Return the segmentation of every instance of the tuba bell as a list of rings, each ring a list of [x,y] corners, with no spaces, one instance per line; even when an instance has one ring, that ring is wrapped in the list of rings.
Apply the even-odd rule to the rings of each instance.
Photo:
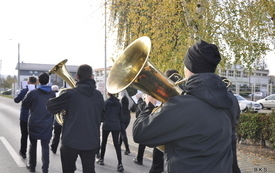
[[[176,84],[170,79],[168,78],[162,73],[151,63],[149,59],[149,55],[151,48],[151,41],[149,37],[144,36],[137,39],[128,46],[123,52],[116,60],[109,73],[106,86],[108,92],[112,94],[118,93],[130,86],[143,92],[149,95],[162,102],[166,102],[169,98],[178,95],[179,95],[184,91],[177,85],[185,80],[179,77],[179,79]],[[164,152],[166,146],[162,145],[157,147],[160,151]]]
[[[67,59],[64,60],[60,62],[56,65],[50,70],[49,71],[49,75],[54,74],[58,75],[61,78],[72,87],[74,87],[76,86],[76,82],[75,81],[71,76],[65,65],[65,64],[67,61]],[[57,122],[59,124],[62,126],[64,121],[63,118],[63,117],[66,113],[66,110],[62,110],[61,112],[54,115]],[[67,89],[62,89],[59,91],[59,95],[60,94],[66,90]]]
[[[162,73],[151,63],[149,59],[149,55],[151,48],[151,42],[150,37],[144,36],[137,39],[128,46],[116,60],[109,73],[107,80],[106,88],[109,93],[114,94],[118,93],[130,86],[143,92],[149,95],[162,102],[166,102],[169,98],[178,95],[182,94],[182,89],[171,80]]]

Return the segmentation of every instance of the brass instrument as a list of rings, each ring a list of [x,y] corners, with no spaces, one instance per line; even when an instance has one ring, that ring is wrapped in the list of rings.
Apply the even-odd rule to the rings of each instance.
[[[183,92],[181,88],[168,78],[162,73],[151,63],[149,59],[149,55],[151,48],[151,42],[150,37],[144,36],[137,39],[128,46],[123,52],[116,60],[109,73],[106,86],[108,92],[113,94],[118,93],[130,86],[139,90],[149,95],[162,102],[166,102],[169,98],[174,96],[179,95]],[[164,146],[157,147],[162,151],[164,151]]]
[[[169,98],[178,95],[182,94],[182,89],[178,86],[171,80],[162,73],[151,63],[149,59],[149,55],[151,48],[151,42],[150,37],[144,36],[137,39],[128,46],[123,52],[116,60],[109,73],[106,86],[108,92],[112,94],[118,93],[130,86],[139,90],[149,95],[162,102],[166,102]]]
[[[61,78],[72,87],[74,87],[76,86],[76,82],[75,81],[71,76],[65,65],[65,64],[67,61],[67,59],[64,60],[60,62],[56,65],[49,71],[49,75],[54,74],[58,75]],[[63,110],[59,113],[55,114],[55,119],[59,125],[60,124],[62,126],[64,121],[63,120],[63,116],[67,113],[65,112],[67,111]],[[59,91],[59,95],[60,94],[66,90],[67,89],[63,89]]]

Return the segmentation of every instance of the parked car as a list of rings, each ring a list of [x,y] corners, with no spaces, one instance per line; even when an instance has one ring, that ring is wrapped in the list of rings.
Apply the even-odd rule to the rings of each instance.
[[[254,96],[256,98],[261,98],[265,95],[261,92],[257,92],[249,94],[249,97]]]
[[[234,94],[238,101],[240,106],[241,111],[244,112],[248,112],[246,111],[250,110],[254,112],[257,112],[262,109],[261,103],[260,105],[259,103],[252,101],[248,100],[241,96],[237,94]]]
[[[0,93],[3,95],[11,95],[12,90],[11,89],[7,89],[9,90],[3,91]]]
[[[270,95],[262,99],[255,101],[260,104],[261,104],[262,108],[266,108],[268,109],[275,108],[275,94],[271,94],[273,95]]]

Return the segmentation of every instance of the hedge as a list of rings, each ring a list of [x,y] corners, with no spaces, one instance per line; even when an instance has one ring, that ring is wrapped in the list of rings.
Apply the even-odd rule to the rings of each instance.
[[[237,134],[238,138],[248,139],[254,143],[259,143],[264,147],[266,146],[266,142],[268,142],[270,146],[274,149],[275,149],[275,115],[274,110],[273,112],[269,114],[249,113],[243,113],[240,115],[240,119],[239,124],[236,129]]]

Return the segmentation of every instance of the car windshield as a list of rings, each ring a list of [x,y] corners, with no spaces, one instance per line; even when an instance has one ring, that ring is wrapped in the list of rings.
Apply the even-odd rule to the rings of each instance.
[[[275,100],[275,96],[273,95],[271,95],[267,97],[266,100]]]
[[[236,97],[238,101],[245,100],[246,100],[246,99],[239,95],[235,95],[235,97]]]

